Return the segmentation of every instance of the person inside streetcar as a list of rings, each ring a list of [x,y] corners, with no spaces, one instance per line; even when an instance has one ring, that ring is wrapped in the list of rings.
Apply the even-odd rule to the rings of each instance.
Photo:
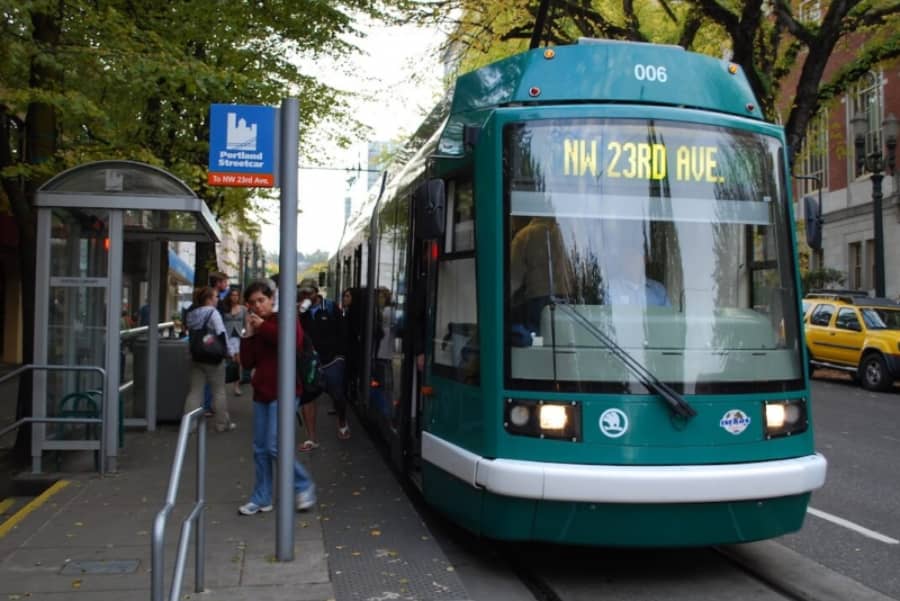
[[[540,334],[540,317],[542,309],[554,299],[568,299],[574,291],[574,272],[558,222],[553,217],[533,216],[527,224],[514,234],[510,249],[510,290],[513,303],[513,313],[525,329],[524,335]],[[514,331],[514,336],[521,333]]]
[[[603,229],[603,247],[608,256],[604,262],[604,271],[600,291],[601,303],[609,305],[632,305],[670,307],[672,306],[666,287],[659,281],[649,276],[647,272],[650,256],[648,236],[643,221],[618,220],[612,223],[605,223]]]

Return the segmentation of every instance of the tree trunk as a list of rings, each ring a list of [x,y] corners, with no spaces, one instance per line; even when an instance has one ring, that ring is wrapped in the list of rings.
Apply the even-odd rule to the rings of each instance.
[[[34,357],[36,238],[36,214],[34,208],[35,194],[40,182],[30,179],[25,184],[24,189],[15,190],[10,199],[18,228],[19,240],[19,257],[21,273],[22,319],[23,328],[22,343],[22,356],[24,364],[33,363]],[[56,153],[58,136],[56,111],[50,103],[31,103],[28,108],[25,120],[25,153],[24,160],[26,164],[37,165],[51,161]],[[32,36],[37,47],[52,52],[59,42],[60,30],[56,16],[37,12],[32,14],[33,32]],[[54,89],[62,76],[52,61],[43,60],[39,54],[32,59],[30,70],[30,85],[35,88]],[[31,415],[33,391],[31,373],[20,378],[16,413],[17,419]],[[17,456],[24,459],[30,455],[31,428],[21,428],[18,432],[15,447]]]

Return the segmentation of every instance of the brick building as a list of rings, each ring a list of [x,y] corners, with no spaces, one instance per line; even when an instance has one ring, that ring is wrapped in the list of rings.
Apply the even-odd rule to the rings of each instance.
[[[886,122],[893,116],[900,116],[900,61],[895,60],[880,65],[867,73],[849,91],[826,106],[809,122],[803,147],[795,160],[792,173],[796,176],[814,176],[821,183],[822,213],[824,221],[821,251],[813,251],[803,244],[800,250],[810,252],[810,266],[836,269],[844,274],[844,287],[875,291],[875,247],[872,173],[857,159],[852,122],[855,117],[864,120],[865,155],[878,150],[885,156],[890,137],[886,132]],[[883,239],[886,296],[900,298],[900,195],[898,191],[899,174],[886,168],[882,184]],[[866,33],[859,33],[859,39],[852,39],[837,48],[829,61],[823,82],[827,82],[837,70],[855,58]],[[804,220],[803,197],[807,195],[819,196],[818,182],[808,179],[796,179],[794,188],[797,220]],[[800,13],[810,20],[819,18],[819,0],[807,0],[799,5]],[[796,79],[785,81],[781,115],[786,119],[795,86]]]

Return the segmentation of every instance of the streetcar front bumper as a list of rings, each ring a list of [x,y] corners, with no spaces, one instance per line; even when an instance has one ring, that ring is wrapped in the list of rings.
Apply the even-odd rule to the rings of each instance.
[[[824,486],[827,467],[827,460],[819,453],[796,458],[743,463],[669,466],[572,464],[485,458],[423,431],[422,458],[474,487],[502,496],[553,501],[566,501],[592,503],[710,503],[786,497],[808,493]]]

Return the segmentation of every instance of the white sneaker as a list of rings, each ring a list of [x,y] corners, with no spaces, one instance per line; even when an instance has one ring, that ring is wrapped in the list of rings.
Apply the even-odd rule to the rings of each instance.
[[[236,423],[230,422],[224,425],[216,426],[216,430],[220,433],[224,432],[228,432],[236,430]]]
[[[249,502],[239,507],[238,511],[240,514],[248,516],[253,515],[259,512],[269,512],[273,510],[273,505],[269,504],[270,505],[260,506],[252,502]]]
[[[317,502],[315,490],[315,486],[310,486],[307,490],[296,493],[296,503],[297,511],[304,511],[314,506]]]

